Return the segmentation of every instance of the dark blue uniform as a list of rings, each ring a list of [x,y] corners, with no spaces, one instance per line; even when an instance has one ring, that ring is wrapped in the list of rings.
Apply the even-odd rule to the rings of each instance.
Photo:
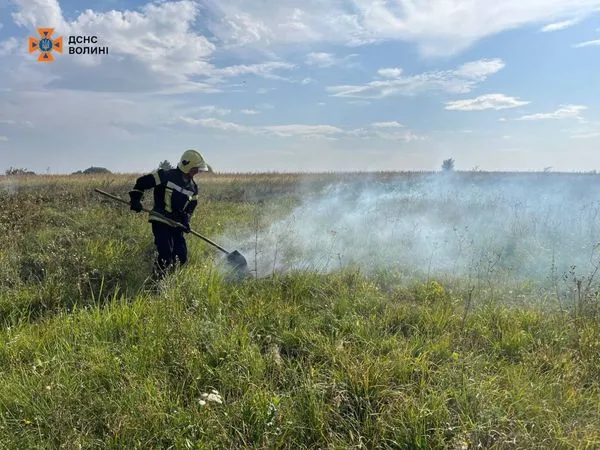
[[[183,265],[188,261],[187,248],[183,229],[171,225],[163,219],[153,214],[155,212],[184,225],[188,232],[191,217],[197,205],[198,187],[192,177],[186,177],[180,169],[175,168],[168,170],[158,170],[138,178],[133,188],[129,193],[132,206],[138,204],[141,210],[141,200],[145,190],[154,188],[154,205],[148,220],[151,224],[158,256],[154,265],[154,278],[159,279],[178,262]]]

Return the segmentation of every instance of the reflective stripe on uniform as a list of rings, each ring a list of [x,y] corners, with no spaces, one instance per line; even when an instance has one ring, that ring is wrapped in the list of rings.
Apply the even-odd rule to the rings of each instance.
[[[160,177],[157,170],[151,173],[154,177],[156,185],[159,185],[161,182]]]
[[[182,193],[187,196],[190,197],[194,195],[194,192],[183,188],[179,186],[171,181],[170,180],[167,184],[167,188],[170,188]]]
[[[190,200],[186,201],[185,205],[183,209],[185,211],[192,202],[197,202],[197,199],[198,197],[195,193]]]
[[[166,188],[168,189],[165,189],[165,200],[164,198],[165,203],[164,207],[167,212],[172,213],[172,197],[173,191],[174,190]]]

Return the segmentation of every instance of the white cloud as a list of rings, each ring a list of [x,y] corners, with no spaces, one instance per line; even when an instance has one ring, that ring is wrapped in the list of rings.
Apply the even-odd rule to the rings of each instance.
[[[181,116],[180,119],[181,122],[191,125],[198,125],[209,128],[213,128],[225,131],[231,131],[245,133],[257,134],[259,130],[252,127],[247,126],[238,124],[231,122],[227,122],[217,119],[213,118],[209,118],[197,119],[185,116]]]
[[[275,135],[285,137],[303,135],[307,136],[328,135],[342,133],[343,129],[329,125],[314,125],[292,124],[290,125],[286,125],[268,126],[262,127],[263,129],[274,133]]]
[[[557,119],[578,118],[583,111],[587,109],[587,106],[577,105],[564,105],[555,111],[550,113],[539,113],[527,115],[523,116],[516,120],[540,120]]]
[[[260,114],[260,111],[253,109],[244,109],[240,111],[242,114],[251,115],[255,115]]]
[[[205,114],[210,115],[226,115],[230,113],[232,111],[229,109],[222,108],[212,105],[205,105],[207,106],[202,106],[193,108],[192,110],[194,111],[198,111]]]
[[[417,135],[410,131],[403,132],[376,132],[375,137],[386,140],[395,140],[400,141],[407,142],[421,141],[427,139],[423,136]]]
[[[573,45],[574,48],[581,48],[585,47],[592,46],[600,45],[600,39],[596,40],[593,40],[582,42],[578,44]]]
[[[15,50],[19,47],[19,44],[16,38],[12,37],[1,43],[0,44],[0,57],[9,55],[13,54]]]
[[[198,119],[182,116],[181,121],[190,125],[199,125],[205,127],[218,129],[224,131],[230,131],[242,133],[269,135],[282,137],[301,136],[311,136],[316,137],[320,135],[325,136],[344,132],[339,128],[328,125],[306,125],[296,124],[268,126],[250,126],[223,121],[214,118]]]
[[[505,67],[505,64],[503,60],[499,58],[492,59],[482,59],[469,62],[462,65],[456,70],[454,71],[457,76],[470,80],[479,80],[483,81],[488,76],[496,73]]]
[[[56,28],[62,30],[66,28],[61,9],[57,0],[13,0],[13,2],[18,8],[17,12],[12,14],[13,19],[17,25],[30,26],[34,28],[43,27],[47,27],[49,23]]]
[[[306,64],[310,65],[314,65],[322,67],[328,67],[332,66],[336,64],[336,57],[331,53],[327,53],[321,52],[319,53],[309,53],[306,58]]]
[[[379,80],[372,81],[364,85],[347,85],[327,87],[327,91],[335,97],[371,98],[375,99],[398,95],[413,95],[430,91],[439,91],[456,94],[470,92],[476,84],[480,83],[503,68],[505,64],[500,58],[468,62],[453,70],[425,72],[417,75],[399,76],[393,79]]]
[[[389,121],[387,122],[376,122],[371,124],[372,127],[379,128],[401,128],[404,126],[396,121]]]
[[[375,139],[399,141],[408,142],[424,140],[427,139],[423,136],[420,136],[408,130],[404,131],[390,131],[390,129],[381,129],[373,127],[368,128],[360,128],[347,131],[347,135],[357,138],[366,139]]]
[[[548,32],[559,31],[568,28],[577,24],[582,20],[579,18],[575,18],[573,19],[563,20],[563,21],[552,23],[545,26],[539,31],[543,32]]]
[[[348,60],[349,60],[359,55],[355,54],[351,54],[343,57],[338,57],[332,53],[322,52],[312,52],[306,55],[306,64],[323,68],[326,68],[335,66],[348,65]]]
[[[287,78],[275,74],[272,72],[279,70],[291,70],[296,68],[295,64],[277,61],[246,65],[239,65],[231,66],[219,69],[214,69],[211,73],[212,76],[216,78],[223,77],[234,77],[248,75],[254,75],[275,80],[284,80]]]
[[[419,136],[408,130],[404,131],[390,131],[403,126],[398,122],[379,123],[380,127],[372,123],[370,127],[353,129],[344,129],[335,126],[323,124],[313,125],[299,124],[256,126],[251,126],[228,122],[213,118],[199,119],[182,116],[178,120],[185,124],[217,129],[222,131],[281,137],[293,137],[316,138],[339,139],[344,137],[368,139],[398,140],[406,142],[424,140],[425,136]]]
[[[0,135],[0,141],[5,141],[5,142],[9,140],[7,136]]]
[[[518,100],[517,98],[500,94],[487,94],[471,99],[466,99],[447,102],[445,109],[448,110],[471,111],[492,109],[497,110],[519,107],[530,103],[531,102]]]
[[[336,0],[325,2],[318,0],[306,0],[300,4],[294,0],[279,0],[275,2],[262,2],[260,8],[253,0],[230,0],[226,2],[214,0],[203,0],[212,17],[207,27],[228,47],[266,49],[285,48],[291,45],[302,47],[316,43],[343,44],[353,46],[376,42],[395,40],[416,43],[422,55],[433,56],[455,54],[466,49],[479,40],[492,35],[524,26],[558,22],[588,17],[599,9],[600,0],[507,0],[500,2],[493,0],[422,0],[418,1],[398,0]]]
[[[383,68],[378,70],[378,74],[383,77],[388,78],[397,78],[402,74],[403,70],[400,68]]]

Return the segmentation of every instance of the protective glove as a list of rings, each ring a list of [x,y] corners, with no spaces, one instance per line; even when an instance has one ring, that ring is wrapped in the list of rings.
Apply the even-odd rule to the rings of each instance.
[[[131,210],[136,212],[140,212],[143,210],[143,206],[141,202],[141,196],[139,193],[135,192],[131,192],[129,193],[130,197],[130,208]]]
[[[143,208],[143,206],[139,200],[132,200],[130,203],[130,209],[136,212],[142,212]]]
[[[182,229],[184,233],[188,233],[192,230],[191,229],[189,221],[189,218],[183,218],[185,219],[181,221]]]

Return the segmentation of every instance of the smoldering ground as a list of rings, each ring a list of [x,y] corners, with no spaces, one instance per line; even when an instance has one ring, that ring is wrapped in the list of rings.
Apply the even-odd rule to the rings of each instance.
[[[590,274],[600,257],[595,245],[600,241],[600,177],[590,174],[555,174],[551,173],[521,174],[468,173],[446,174],[440,173],[411,177],[397,177],[379,181],[377,177],[366,178],[359,182],[342,182],[330,184],[312,193],[309,187],[303,185],[301,203],[286,217],[277,219],[263,215],[260,220],[267,225],[244,234],[222,236],[222,240],[240,249],[246,256],[250,267],[260,277],[273,273],[307,269],[324,273],[348,266],[359,267],[364,274],[383,269],[396,270],[408,276],[443,276],[545,281],[562,277],[574,267],[581,274]]]

